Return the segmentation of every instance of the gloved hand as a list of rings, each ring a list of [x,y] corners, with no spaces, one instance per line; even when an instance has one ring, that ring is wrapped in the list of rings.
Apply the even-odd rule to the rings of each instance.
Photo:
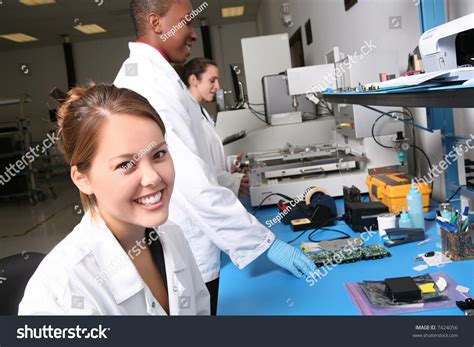
[[[268,258],[277,265],[286,269],[298,278],[301,278],[309,276],[311,277],[312,272],[316,271],[316,267],[314,263],[305,255],[303,251],[282,241],[276,238],[274,242],[269,249],[267,253]]]

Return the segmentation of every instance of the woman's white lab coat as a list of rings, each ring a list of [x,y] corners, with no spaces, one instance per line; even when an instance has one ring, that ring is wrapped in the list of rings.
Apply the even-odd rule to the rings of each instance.
[[[130,56],[123,65],[114,83],[118,87],[129,88],[144,96],[158,112],[165,123],[167,134],[166,138],[175,167],[176,175],[175,186],[170,205],[170,219],[180,226],[189,242],[205,282],[209,282],[219,277],[220,263],[220,250],[225,251],[237,267],[243,268],[266,251],[275,239],[274,234],[249,214],[232,191],[219,185],[209,148],[209,142],[203,127],[200,108],[174,69],[156,49],[144,43],[130,43]]]
[[[216,171],[217,179],[220,185],[229,189],[234,192],[235,195],[238,196],[240,187],[241,180],[244,174],[238,173],[231,173],[227,171],[226,162],[222,141],[215,130],[215,124],[214,122],[206,110],[202,107],[202,115],[203,125],[208,141],[212,163]]]
[[[48,254],[29,281],[19,308],[19,315],[166,315],[166,313],[143,280],[125,251],[100,217],[94,220],[88,211],[76,228]],[[170,315],[210,315],[210,300],[209,293],[189,248],[188,243],[179,227],[170,222],[154,229],[156,233],[145,242],[161,242],[165,263]],[[138,256],[134,251],[133,256]]]

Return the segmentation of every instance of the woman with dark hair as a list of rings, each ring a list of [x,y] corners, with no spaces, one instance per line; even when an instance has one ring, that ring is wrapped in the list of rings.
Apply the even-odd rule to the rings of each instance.
[[[220,87],[220,74],[217,65],[211,60],[204,58],[194,58],[184,65],[180,67],[175,67],[178,73],[185,84],[196,101],[201,107],[203,123],[209,144],[209,148],[217,176],[219,184],[233,191],[236,195],[241,196],[247,192],[249,185],[249,178],[246,174],[238,173],[234,165],[228,172],[222,142],[215,130],[215,124],[211,117],[202,105],[205,102],[213,102]]]
[[[58,145],[71,169],[71,179],[79,190],[85,215],[73,231],[48,254],[30,280],[19,308],[20,315],[208,315],[210,311],[210,297],[187,241],[179,227],[167,221],[175,177],[174,166],[165,141],[165,127],[159,115],[146,99],[133,91],[109,85],[92,85],[87,88],[73,88],[58,110]]]

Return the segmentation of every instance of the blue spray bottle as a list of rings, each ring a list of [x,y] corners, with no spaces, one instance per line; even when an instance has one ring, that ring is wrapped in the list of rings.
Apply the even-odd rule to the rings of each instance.
[[[419,190],[416,186],[414,180],[412,180],[412,186],[408,193],[407,198],[408,211],[411,222],[413,228],[421,228],[425,231],[425,224],[423,206],[423,201],[422,196]]]

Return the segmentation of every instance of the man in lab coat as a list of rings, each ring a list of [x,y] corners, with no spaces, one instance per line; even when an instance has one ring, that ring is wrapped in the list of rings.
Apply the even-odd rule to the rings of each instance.
[[[202,124],[200,107],[191,95],[170,63],[183,63],[190,54],[191,47],[197,36],[192,26],[192,21],[198,11],[192,9],[189,0],[131,0],[131,12],[136,31],[137,41],[129,44],[130,56],[123,64],[114,84],[119,87],[132,89],[147,98],[163,119],[167,130],[167,141],[176,171],[175,187],[170,206],[170,219],[181,227],[189,243],[198,265],[211,294],[211,311],[216,312],[219,273],[220,269],[220,250],[226,252],[232,261],[240,270],[265,252],[270,260],[301,278],[310,275],[315,269],[314,264],[306,257],[302,251],[275,238],[274,234],[248,213],[232,191],[219,185],[216,176],[216,171],[212,164],[208,141]]]

